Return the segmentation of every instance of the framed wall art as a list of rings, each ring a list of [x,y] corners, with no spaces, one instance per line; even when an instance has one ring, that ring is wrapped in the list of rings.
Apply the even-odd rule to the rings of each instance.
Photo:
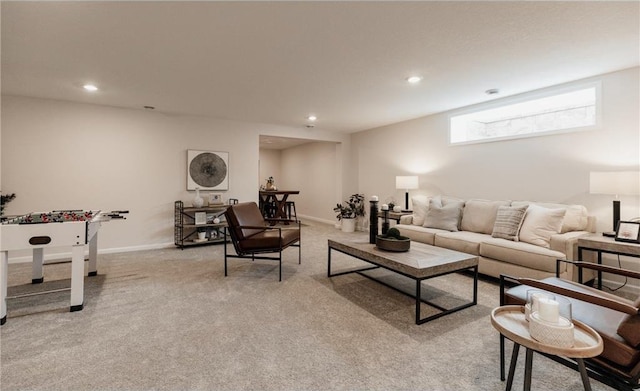
[[[620,221],[617,228],[615,238],[616,242],[617,241],[636,243],[640,243],[640,222]]]
[[[187,150],[187,190],[196,190],[197,187],[201,190],[228,190],[228,178],[229,172],[228,159],[229,155],[228,152],[218,152],[194,150]]]

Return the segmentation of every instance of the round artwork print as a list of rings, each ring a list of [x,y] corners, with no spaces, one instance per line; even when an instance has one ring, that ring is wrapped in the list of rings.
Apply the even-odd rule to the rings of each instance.
[[[189,166],[189,172],[191,177],[195,183],[203,187],[214,187],[223,182],[227,174],[227,166],[224,160],[219,156],[215,154],[206,152],[198,155],[192,160]]]

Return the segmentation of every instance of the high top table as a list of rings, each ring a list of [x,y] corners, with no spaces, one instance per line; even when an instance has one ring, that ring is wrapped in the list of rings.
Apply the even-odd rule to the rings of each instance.
[[[272,203],[275,207],[275,213],[273,218],[286,220],[289,218],[287,212],[286,206],[289,195],[296,195],[301,192],[298,190],[263,190],[259,191],[260,201],[261,205],[266,205]]]

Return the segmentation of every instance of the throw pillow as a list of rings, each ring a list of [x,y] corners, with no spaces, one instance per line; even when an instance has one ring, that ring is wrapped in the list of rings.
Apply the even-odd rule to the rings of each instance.
[[[455,203],[439,207],[432,203],[425,217],[424,227],[440,229],[450,231],[458,231],[462,208],[461,204],[455,204]]]
[[[575,205],[552,203],[547,203],[523,201],[514,201],[510,206],[523,206],[532,204],[551,209],[566,209],[567,211],[565,215],[560,233],[563,233],[575,231],[583,231],[587,230],[588,224],[588,210],[582,205]]]
[[[422,226],[424,223],[425,216],[429,208],[430,198],[424,195],[416,195],[411,198],[413,212],[412,223],[413,225]]]
[[[478,199],[472,199],[465,202],[461,224],[461,230],[479,233],[492,234],[498,209],[501,206],[509,206],[511,201],[493,201]]]
[[[519,237],[520,241],[536,245],[550,249],[550,240],[552,235],[560,233],[566,209],[550,209],[535,205],[529,205],[527,210],[520,230]]]
[[[518,241],[518,235],[522,225],[527,208],[527,206],[517,207],[499,206],[497,212],[495,222],[492,233],[492,237],[505,239],[513,241]]]

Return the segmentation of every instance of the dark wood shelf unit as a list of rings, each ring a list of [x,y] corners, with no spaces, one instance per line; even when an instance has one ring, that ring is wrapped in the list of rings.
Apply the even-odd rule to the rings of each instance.
[[[227,225],[223,215],[228,205],[214,205],[199,207],[185,207],[184,201],[175,201],[174,206],[174,242],[176,246],[182,249],[186,247],[224,243],[227,240],[224,229]],[[207,233],[207,240],[201,241],[196,241],[198,236],[197,233],[200,228],[205,229]],[[196,213],[206,213],[206,223],[196,224]],[[223,221],[216,223],[210,222],[216,217],[222,217]]]

